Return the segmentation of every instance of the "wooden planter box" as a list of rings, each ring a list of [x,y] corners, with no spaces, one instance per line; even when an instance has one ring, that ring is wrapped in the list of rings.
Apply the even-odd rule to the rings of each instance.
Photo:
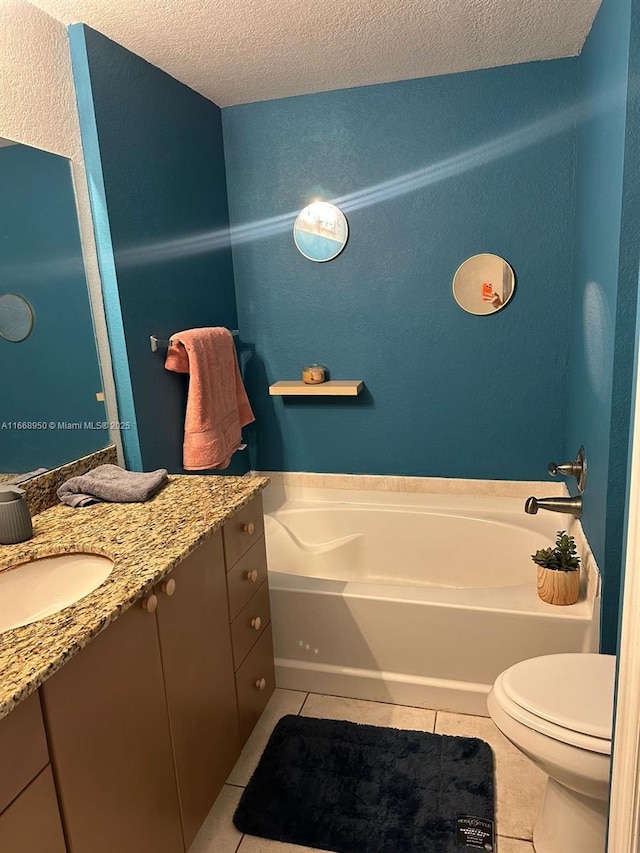
[[[537,586],[539,598],[544,602],[556,605],[573,605],[578,600],[580,584],[580,570],[565,572],[537,566]]]

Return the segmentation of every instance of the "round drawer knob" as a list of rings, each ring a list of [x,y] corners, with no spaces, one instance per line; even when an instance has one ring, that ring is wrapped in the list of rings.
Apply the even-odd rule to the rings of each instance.
[[[156,610],[158,602],[158,598],[155,594],[151,594],[142,600],[142,606],[147,612],[152,613]]]
[[[176,582],[174,578],[170,578],[162,582],[161,587],[162,592],[168,596],[172,596],[174,594],[176,587]]]
[[[253,522],[249,522],[244,524],[242,528],[243,532],[249,535],[251,535],[254,533],[255,527]]]
[[[251,621],[251,627],[258,631],[261,627],[261,619],[259,616],[254,618]]]
[[[256,582],[258,577],[258,572],[255,568],[254,570],[246,572],[246,579],[251,582]]]
[[[266,682],[265,678],[261,678],[257,680],[256,680],[255,684],[256,688],[260,690],[264,690],[266,686]]]

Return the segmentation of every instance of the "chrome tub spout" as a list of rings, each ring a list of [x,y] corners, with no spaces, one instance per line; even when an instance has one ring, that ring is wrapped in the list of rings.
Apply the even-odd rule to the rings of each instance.
[[[525,505],[525,512],[529,514],[537,514],[539,509],[569,514],[580,519],[582,512],[582,496],[570,497],[560,497],[538,498],[532,496],[527,499]]]

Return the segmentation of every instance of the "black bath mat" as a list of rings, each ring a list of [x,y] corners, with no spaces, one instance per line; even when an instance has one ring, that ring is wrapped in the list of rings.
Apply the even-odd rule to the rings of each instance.
[[[477,738],[447,736],[290,715],[282,718],[275,728],[234,815],[234,824],[240,831],[256,836],[342,853],[468,853],[472,850],[492,850],[492,824],[494,817],[493,758],[490,746]]]

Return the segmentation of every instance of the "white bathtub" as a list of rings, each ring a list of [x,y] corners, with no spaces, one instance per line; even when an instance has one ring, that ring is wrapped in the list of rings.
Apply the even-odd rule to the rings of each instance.
[[[523,498],[287,487],[275,486],[265,492],[266,534],[277,681],[280,687],[486,715],[486,695],[498,674],[517,661],[548,653],[597,650],[597,600],[583,578],[580,601],[568,608],[541,603],[536,594],[536,568],[529,556],[537,549],[553,544],[557,530],[577,525],[569,516],[550,513],[528,516],[523,511]]]

